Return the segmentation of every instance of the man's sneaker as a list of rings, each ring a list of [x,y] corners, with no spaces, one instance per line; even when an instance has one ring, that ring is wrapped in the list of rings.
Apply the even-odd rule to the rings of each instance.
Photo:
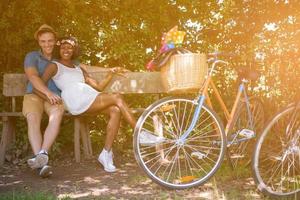
[[[30,167],[30,168],[35,169],[41,168],[46,165],[47,165],[49,158],[48,159],[48,154],[45,152],[41,152],[43,153],[39,153],[32,158],[27,160],[27,162]]]
[[[165,138],[163,137],[157,136],[148,131],[144,130],[142,130],[139,136],[139,143],[143,145],[149,146],[153,146],[154,145],[159,144],[165,141]]]
[[[107,151],[104,149],[103,149],[98,158],[98,160],[103,166],[105,171],[108,172],[114,172],[116,171],[116,167],[113,165],[112,156],[112,152],[111,154]]]
[[[52,175],[53,171],[52,173],[52,169],[51,166],[45,165],[43,167],[39,169],[39,176],[43,178],[46,178]]]

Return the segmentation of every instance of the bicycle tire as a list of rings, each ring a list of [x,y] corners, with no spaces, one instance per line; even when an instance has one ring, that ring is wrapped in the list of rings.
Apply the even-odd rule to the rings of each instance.
[[[261,100],[255,97],[251,97],[249,100],[250,110],[252,119],[252,125],[249,117],[246,102],[244,101],[240,104],[237,110],[237,114],[234,116],[232,125],[228,133],[227,137],[227,141],[232,143],[228,146],[227,153],[227,158],[232,168],[235,169],[239,166],[245,167],[250,165],[253,153],[253,151],[256,141],[264,127],[264,115],[263,104]],[[246,136],[241,133],[246,130],[250,130]]]
[[[300,133],[293,131],[298,131],[300,127],[299,107],[297,108],[295,122],[294,126],[291,130],[293,134],[291,136],[287,136],[286,132],[290,119],[291,114],[294,113],[295,105],[290,105],[277,113],[266,125],[260,137],[257,141],[253,156],[252,170],[255,182],[259,190],[263,193],[273,198],[300,199]],[[294,138],[298,136],[298,140]]]
[[[176,144],[180,135],[182,135],[188,127],[192,118],[194,109],[196,104],[195,101],[186,98],[174,97],[167,97],[156,102],[147,108],[138,120],[134,133],[134,147],[135,157],[140,167],[147,175],[152,180],[162,186],[171,189],[183,189],[197,186],[206,182],[217,170],[220,166],[223,160],[226,147],[226,139],[223,126],[215,112],[210,109],[204,104],[200,116],[196,125],[184,144]],[[160,135],[164,140],[150,145],[141,140],[145,130],[153,134],[154,138]]]

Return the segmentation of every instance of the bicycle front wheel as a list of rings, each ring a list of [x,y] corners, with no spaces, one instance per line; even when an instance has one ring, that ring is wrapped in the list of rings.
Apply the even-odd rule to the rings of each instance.
[[[237,168],[239,165],[244,167],[250,165],[253,152],[256,141],[260,134],[264,126],[264,114],[263,103],[257,98],[250,98],[249,101],[249,110],[248,110],[246,102],[241,103],[237,111],[237,113],[234,118],[232,128],[229,129],[228,137],[227,140],[229,144],[227,157],[228,155],[229,157],[228,159],[233,169]]]
[[[172,189],[184,189],[200,185],[207,181],[218,169],[223,159],[225,149],[226,139],[223,126],[216,114],[205,105],[202,107],[200,115],[195,127],[183,143],[178,140],[186,131],[191,123],[196,105],[195,101],[184,98],[171,98],[173,97],[160,100],[146,109],[139,119],[134,134],[134,149],[136,159],[139,165],[151,179],[162,186]]]
[[[299,107],[295,112],[295,105],[288,107],[276,114],[266,126],[257,142],[253,157],[253,162],[252,166],[254,175],[254,178],[259,190],[272,197],[288,198],[299,199],[300,197],[300,111]]]

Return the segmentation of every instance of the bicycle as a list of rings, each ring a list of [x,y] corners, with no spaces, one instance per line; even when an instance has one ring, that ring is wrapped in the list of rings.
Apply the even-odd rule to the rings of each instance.
[[[233,167],[237,161],[244,157],[247,150],[247,143],[257,136],[254,127],[255,123],[261,121],[262,105],[259,100],[248,98],[245,85],[248,84],[246,78],[253,78],[247,73],[241,73],[242,77],[238,92],[232,109],[230,113],[227,108],[212,80],[212,76],[216,65],[221,63],[228,64],[224,61],[214,57],[210,70],[198,94],[195,99],[191,99],[183,97],[167,97],[155,102],[146,109],[140,117],[137,123],[134,133],[134,150],[136,159],[139,165],[152,180],[160,185],[170,189],[183,189],[201,185],[214,175],[222,163],[226,149],[230,149],[227,154],[229,160]],[[223,109],[228,122],[225,129],[221,120],[212,108],[211,102],[208,95],[208,88],[210,84],[215,94]]]
[[[271,197],[287,198],[296,199],[300,199],[300,115],[300,103],[298,102],[290,105],[278,112],[266,125],[260,137],[257,141],[256,147],[253,156],[253,160],[252,167],[255,181],[260,191]]]

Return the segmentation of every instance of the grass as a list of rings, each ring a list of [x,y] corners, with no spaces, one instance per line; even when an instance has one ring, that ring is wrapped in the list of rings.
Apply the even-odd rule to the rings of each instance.
[[[53,200],[57,199],[56,197],[51,194],[39,192],[34,193],[28,192],[6,192],[8,193],[1,194],[0,199],[3,200]]]
[[[229,181],[231,181],[235,179],[241,179],[245,178],[252,177],[251,166],[248,166],[238,167],[233,170],[229,165],[227,161],[225,159],[221,166],[218,170],[216,174],[214,175],[217,177],[218,181],[224,182]]]
[[[1,200],[57,200],[57,197],[52,194],[43,192],[22,192],[19,191],[15,192],[8,192],[1,194],[0,199]],[[67,197],[61,198],[59,199],[61,200],[68,200],[72,198],[65,196]]]
[[[237,168],[233,171],[229,165],[225,160],[221,167],[219,168],[217,172],[214,176],[209,182],[211,182],[215,197],[218,199],[227,199],[234,200],[243,199],[247,200],[258,199],[270,199],[268,198],[263,196],[257,192],[253,182],[249,181],[252,180],[251,166]],[[237,180],[241,180],[239,179],[243,179],[246,181],[243,181],[243,185],[235,184],[234,183],[236,179]],[[233,184],[233,185],[226,185],[229,183]],[[243,191],[245,192],[240,192]]]

